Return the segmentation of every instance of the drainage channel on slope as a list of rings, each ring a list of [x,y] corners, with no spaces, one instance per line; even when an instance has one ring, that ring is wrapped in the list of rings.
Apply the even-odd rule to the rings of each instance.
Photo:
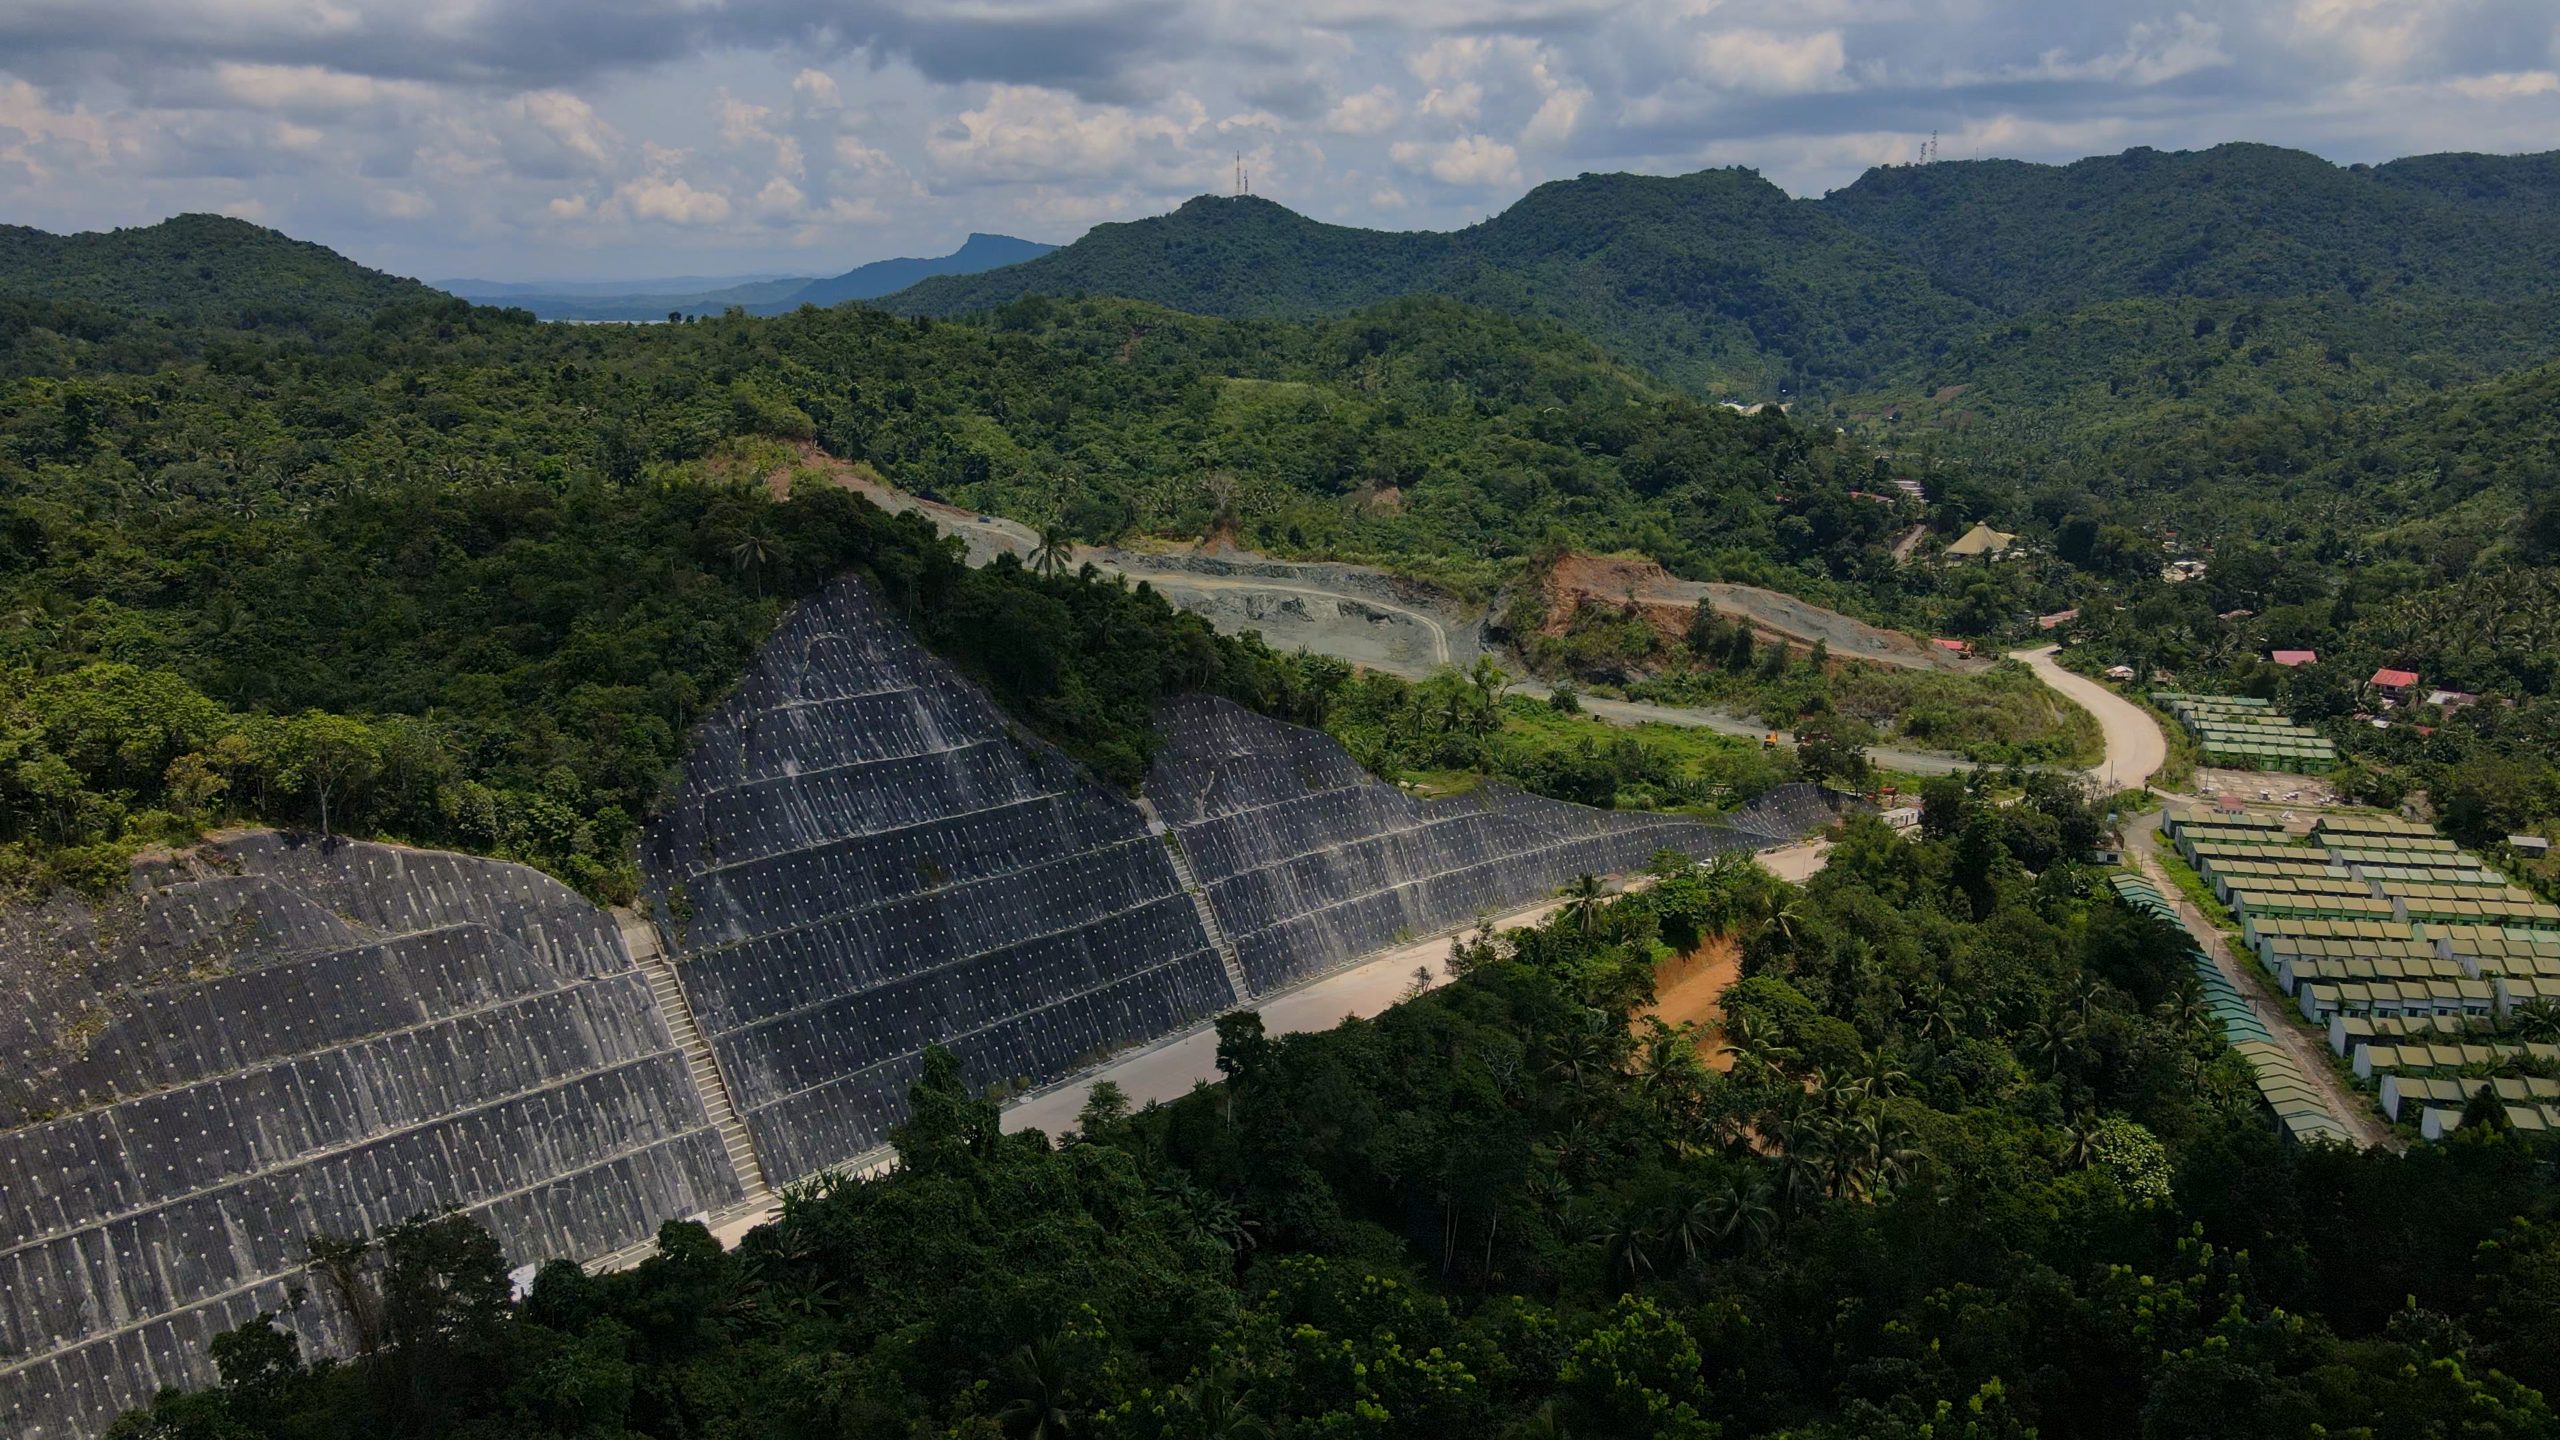
[[[1134,801],[1148,823],[1150,833],[1161,837],[1180,885],[1192,901],[1199,920],[1221,962],[1236,1004],[1246,1004],[1254,995],[1237,952],[1214,913],[1205,888],[1192,865],[1180,839],[1162,819],[1148,799],[1140,796]]]
[[[740,1208],[761,1206],[771,1193],[769,1180],[743,1121],[736,1112],[731,1093],[659,941],[654,922],[629,910],[618,908],[612,912],[635,965],[646,975],[653,997],[673,1041],[687,1058],[688,1072],[746,1197]]]

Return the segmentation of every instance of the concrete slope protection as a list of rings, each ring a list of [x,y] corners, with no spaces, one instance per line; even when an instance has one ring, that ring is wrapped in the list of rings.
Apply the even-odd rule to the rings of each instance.
[[[953,1049],[973,1087],[1048,1082],[1116,1050],[1203,1020],[1237,1002],[1211,942],[1164,849],[1138,808],[1056,750],[1019,738],[995,704],[886,615],[861,581],[846,579],[794,610],[693,741],[676,797],[644,832],[642,865],[680,982],[772,1181],[785,1184],[883,1145],[930,1044]]]
[[[1722,824],[1599,812],[1499,790],[1425,804],[1365,775],[1329,737],[1208,700],[1172,701],[1146,804],[1100,786],[1065,756],[1023,733],[848,578],[794,611],[693,742],[678,792],[642,839],[651,919],[624,922],[527,868],[461,855],[251,832],[136,868],[130,897],[102,907],[67,899],[0,911],[0,1435],[83,1438],[165,1386],[209,1383],[208,1342],[305,1284],[309,1236],[365,1237],[408,1218],[457,1207],[486,1223],[516,1265],[637,1254],[664,1218],[702,1215],[731,1227],[769,1213],[773,1184],[878,1157],[927,1045],[949,1045],[975,1085],[1034,1091],[1403,942],[1546,899],[1575,872],[1631,869],[1665,846],[1705,853],[1769,843],[1830,818],[1819,796],[1787,790]],[[332,1305],[318,1297],[285,1313],[312,1355],[344,1353],[350,1339]]]
[[[1208,898],[1256,994],[1287,987],[1409,938],[1444,931],[1552,893],[1559,882],[1579,873],[1607,875],[1634,870],[1664,848],[1699,857],[1771,846],[1830,820],[1834,812],[1811,786],[1784,786],[1741,815],[1717,820],[1589,809],[1490,783],[1462,796],[1422,802],[1369,776],[1329,735],[1267,718],[1224,700],[1194,696],[1171,701],[1158,715],[1162,743],[1147,786],[1207,890]]]
[[[649,991],[605,914],[527,867],[458,855],[252,832],[135,871],[131,896],[100,907],[66,899],[0,912],[0,1318],[0,1435],[87,1436],[164,1386],[211,1383],[207,1342],[264,1310],[281,1312],[312,1353],[343,1353],[342,1321],[326,1303],[288,1308],[289,1290],[304,1283],[307,1236],[355,1237],[451,1205],[475,1215],[516,1259],[606,1253],[648,1237],[663,1220],[734,1205],[741,1191]]]

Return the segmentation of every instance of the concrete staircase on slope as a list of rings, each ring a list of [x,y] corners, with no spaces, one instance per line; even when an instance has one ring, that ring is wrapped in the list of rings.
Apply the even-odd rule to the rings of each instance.
[[[1201,884],[1180,842],[1146,799],[1141,796],[1136,803],[1148,821],[1151,833],[1161,838],[1180,884],[1192,902],[1202,927],[1221,962],[1237,1004],[1243,1004],[1252,996],[1252,992],[1236,951],[1219,924]]]
[[[628,910],[618,908],[614,913],[631,956],[646,977],[673,1040],[686,1057],[691,1078],[743,1190],[751,1202],[770,1193],[770,1185],[747,1129],[735,1110],[731,1093],[658,939],[654,923]]]

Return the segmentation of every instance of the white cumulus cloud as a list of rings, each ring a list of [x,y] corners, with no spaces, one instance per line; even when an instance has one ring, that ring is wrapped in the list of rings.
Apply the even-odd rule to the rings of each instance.
[[[1482,134],[1472,134],[1453,141],[1436,144],[1402,140],[1391,147],[1390,158],[1400,167],[1427,174],[1447,185],[1478,187],[1521,184],[1523,177],[1516,149]]]
[[[1717,85],[1737,90],[1784,94],[1835,89],[1845,84],[1846,56],[1843,34],[1835,29],[1798,36],[1781,36],[1767,31],[1744,29],[1709,33],[1698,38],[1695,54],[1699,75]]]

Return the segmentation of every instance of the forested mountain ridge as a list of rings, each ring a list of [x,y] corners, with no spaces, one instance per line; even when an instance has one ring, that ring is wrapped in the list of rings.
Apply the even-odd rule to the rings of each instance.
[[[365,318],[386,306],[442,298],[422,283],[366,268],[328,249],[245,221],[209,214],[185,214],[148,226],[62,236],[18,226],[0,226],[0,296],[111,307],[212,325],[250,329]]]
[[[960,247],[949,254],[935,257],[885,259],[866,263],[841,274],[810,281],[789,295],[789,304],[837,304],[846,300],[878,297],[938,275],[964,275],[1032,260],[1053,251],[1056,246],[1005,235],[971,233]]]
[[[1451,237],[1433,232],[1390,232],[1325,224],[1262,197],[1217,197],[1202,195],[1159,217],[1098,225],[1076,241],[1033,260],[976,275],[937,277],[883,298],[883,307],[899,313],[948,316],[982,310],[1023,295],[1094,295],[1141,299],[1191,313],[1246,318],[1296,318],[1335,313],[1399,296],[1445,289],[1454,248]]]
[[[1910,336],[1961,328],[1975,319],[1972,305],[1933,292],[1925,276],[1863,237],[1825,219],[1750,172],[1727,170],[1672,177],[1593,175],[1542,185],[1500,215],[1461,232],[1386,232],[1323,224],[1260,197],[1197,197],[1165,217],[1097,227],[1080,240],[1035,262],[971,276],[930,281],[881,302],[899,313],[959,315],[1027,294],[1129,295],[1197,313],[1274,318],[1320,317],[1403,295],[1436,294],[1570,324],[1616,355],[1700,394],[1771,394],[1818,380],[1844,383],[1902,358]]]
[[[1747,170],[1681,176],[1589,175],[1542,185],[1498,215],[1460,232],[1383,232],[1320,224],[1265,200],[1197,198],[1169,215],[1105,227],[1033,264],[923,284],[881,302],[904,313],[964,314],[1028,293],[1128,295],[1203,313],[1305,317],[1421,290],[1570,323],[1617,357],[1709,398],[1868,397],[1855,408],[1884,412],[1962,384],[1982,389],[1967,405],[2053,418],[2063,389],[2081,427],[2132,414],[2121,373],[2151,359],[2150,325],[2246,317],[2256,344],[2359,356],[2384,373],[2232,387],[2233,404],[2373,399],[2375,383],[2463,381],[2551,354],[2547,306],[2560,300],[2560,208],[2551,203],[2560,156],[2437,155],[2351,168],[2278,147],[2238,144],[2173,154],[2141,149],[2057,167],[1998,160],[1881,168],[1823,199],[1795,200]],[[2003,346],[2058,331],[2073,337],[2018,374],[1995,361]]]
[[[2341,167],[2299,151],[2237,142],[2190,153],[2143,149],[2056,166],[1997,159],[1879,168],[1816,203],[1826,215],[1918,265],[1941,287],[2004,314],[2070,310],[2109,300],[2187,296],[2269,299],[2339,292],[2359,300],[2423,289],[2471,299],[2551,294],[2560,286],[2560,215],[2529,198],[2546,192],[2560,169],[2560,154],[2421,156],[2376,167]]]

